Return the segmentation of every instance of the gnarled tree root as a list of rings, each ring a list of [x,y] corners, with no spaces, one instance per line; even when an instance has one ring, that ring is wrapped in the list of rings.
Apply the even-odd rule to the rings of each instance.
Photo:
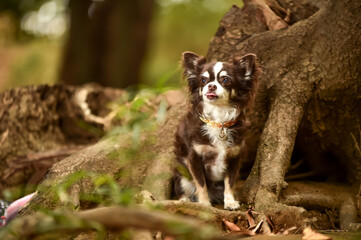
[[[314,209],[322,212],[328,209],[339,209],[339,218],[341,230],[350,230],[360,227],[355,223],[357,220],[357,211],[355,203],[355,199],[352,193],[352,189],[348,187],[338,185],[329,183],[302,183],[298,182],[289,184],[289,187],[281,193],[280,200],[283,204],[294,206],[301,206],[308,210]]]
[[[118,232],[127,229],[144,229],[152,231],[160,231],[165,234],[175,236],[185,236],[189,239],[224,239],[215,228],[199,220],[193,218],[175,215],[160,211],[119,207],[103,207],[95,209],[77,212],[68,212],[70,211],[57,212],[52,216],[41,213],[37,213],[31,216],[26,216],[15,220],[0,234],[0,238],[9,240],[29,238],[41,235],[58,233],[65,234],[69,234],[80,231],[99,230],[106,230]]]

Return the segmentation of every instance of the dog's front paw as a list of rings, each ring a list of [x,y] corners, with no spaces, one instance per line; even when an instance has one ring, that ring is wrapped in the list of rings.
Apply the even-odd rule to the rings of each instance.
[[[198,202],[206,206],[212,206],[210,202],[211,201],[204,200],[202,201],[200,201]]]
[[[179,201],[184,202],[189,202],[192,200],[188,197],[181,197],[179,200]]]
[[[240,208],[240,205],[238,201],[232,200],[230,201],[225,201],[224,205],[224,209],[234,211],[232,210],[236,210]]]

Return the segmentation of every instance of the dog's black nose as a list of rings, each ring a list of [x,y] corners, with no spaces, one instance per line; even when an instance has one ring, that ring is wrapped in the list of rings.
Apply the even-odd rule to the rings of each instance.
[[[217,86],[213,84],[209,84],[208,87],[209,91],[215,91],[217,88]]]

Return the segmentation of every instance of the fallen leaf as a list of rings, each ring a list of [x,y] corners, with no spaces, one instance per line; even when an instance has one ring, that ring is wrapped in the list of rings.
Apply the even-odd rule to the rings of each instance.
[[[252,231],[253,233],[257,233],[258,229],[259,231],[261,226],[262,226],[263,222],[263,220],[261,220]]]
[[[249,224],[249,228],[254,228],[252,227],[256,226],[253,214],[252,213],[252,208],[250,208],[246,213],[247,219]]]
[[[296,230],[297,230],[297,227],[293,226],[295,227],[291,227],[282,232],[282,235],[287,235]]]
[[[266,215],[267,222],[270,227],[271,233],[274,233],[275,229],[274,231],[274,226],[269,216]]]
[[[265,235],[269,235],[267,236],[274,235],[270,226],[268,223],[267,219],[264,219],[264,223],[262,225],[262,234]]]
[[[303,231],[303,233],[302,240],[331,240],[332,238],[323,234],[317,232],[313,230],[309,227],[306,227]]]
[[[222,220],[228,229],[232,232],[241,231],[239,227],[235,224],[226,220],[227,219],[224,219]]]

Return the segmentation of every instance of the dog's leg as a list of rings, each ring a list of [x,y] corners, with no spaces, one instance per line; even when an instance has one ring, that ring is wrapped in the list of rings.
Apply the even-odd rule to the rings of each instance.
[[[237,178],[240,167],[240,162],[239,155],[237,156],[233,156],[232,158],[228,159],[228,163],[227,172],[224,179],[224,208],[230,210],[236,210],[240,208],[239,202],[235,200],[233,190],[234,183],[235,183]]]
[[[182,189],[183,193],[183,195],[178,199],[181,201],[191,201],[194,199],[196,191],[196,188],[193,182],[184,177],[182,177],[180,181],[180,185]]]
[[[228,210],[236,210],[240,208],[239,202],[235,200],[233,191],[232,187],[230,183],[229,177],[230,176],[226,175],[224,181],[224,187],[225,185],[224,192],[224,208]]]
[[[175,197],[181,201],[191,201],[194,199],[196,190],[193,181],[188,179],[191,177],[187,169],[186,170],[185,166],[183,171],[187,172],[186,176],[184,176],[180,173],[178,169],[175,169],[173,178],[174,186],[174,191]]]
[[[205,177],[204,168],[202,160],[202,156],[198,155],[195,151],[192,151],[190,158],[188,160],[188,169],[189,169],[195,184],[196,190],[196,194],[198,198],[198,202],[205,205],[211,206],[210,200],[208,194],[207,186],[206,184]]]

